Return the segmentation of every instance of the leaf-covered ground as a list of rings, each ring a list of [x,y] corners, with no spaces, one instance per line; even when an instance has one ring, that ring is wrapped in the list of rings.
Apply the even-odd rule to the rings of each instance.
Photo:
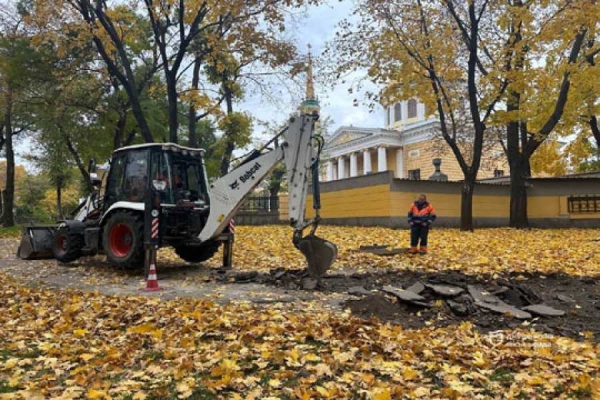
[[[346,314],[336,315],[306,306],[301,310],[253,307],[241,304],[221,306],[202,300],[176,300],[166,301],[136,297],[110,297],[92,293],[26,289],[0,274],[0,296],[0,392],[3,398],[156,398],[371,398],[376,399],[407,398],[509,398],[588,397],[600,394],[600,346],[526,331],[513,331],[514,340],[498,344],[493,336],[481,335],[468,324],[450,328],[410,330],[373,321],[358,320]]]
[[[499,229],[481,229],[474,232],[460,232],[454,229],[432,229],[429,246],[431,254],[424,256],[401,255],[393,257],[382,257],[372,254],[351,252],[361,246],[377,244],[398,248],[409,247],[409,231],[378,228],[321,226],[317,232],[318,235],[337,244],[339,251],[339,258],[333,269],[351,269],[366,270],[370,268],[390,267],[404,269],[422,269],[428,271],[435,271],[453,269],[468,274],[521,273],[562,273],[581,276],[600,276],[600,229],[529,230]],[[236,230],[235,263],[246,269],[268,270],[275,267],[302,268],[305,260],[291,245],[291,229],[286,226],[265,227],[240,227]]]
[[[131,295],[111,296],[94,292],[37,288],[5,266],[0,270],[0,398],[98,398],[129,399],[332,398],[398,399],[403,398],[600,398],[600,344],[583,337],[578,341],[564,337],[545,335],[526,328],[483,334],[468,323],[438,328],[426,321],[424,328],[411,330],[379,321],[355,318],[347,311],[324,308],[319,301],[269,304],[260,306],[236,301],[222,306],[207,300],[189,298],[169,300]],[[480,230],[472,234],[440,229],[432,231],[431,254],[424,256],[401,255],[390,258],[349,251],[362,245],[385,244],[395,247],[407,247],[408,232],[378,228],[321,227],[318,234],[338,244],[341,254],[334,270],[372,271],[385,267],[433,271],[454,268],[467,274],[512,273],[548,274],[555,272],[594,277],[600,276],[599,242],[600,230],[550,230],[516,231],[504,229]],[[267,271],[277,267],[298,268],[303,265],[302,257],[292,248],[289,227],[239,227],[236,232],[235,269]],[[159,270],[177,262],[167,249],[159,261]],[[48,276],[56,266],[49,261],[31,264]],[[94,276],[83,258],[79,270]],[[117,282],[127,276],[114,271]],[[101,277],[112,271],[104,265]],[[7,249],[5,258],[14,253],[14,249]],[[219,260],[216,256],[210,263],[217,266]]]

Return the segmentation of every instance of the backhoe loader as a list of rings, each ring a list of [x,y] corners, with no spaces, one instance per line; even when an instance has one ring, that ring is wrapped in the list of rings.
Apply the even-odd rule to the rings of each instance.
[[[314,235],[320,221],[319,160],[324,140],[313,131],[317,116],[303,114],[289,118],[288,126],[260,149],[255,150],[226,175],[209,184],[204,164],[204,150],[185,147],[171,143],[141,144],[118,149],[112,154],[104,191],[99,180],[95,181],[96,190],[81,203],[73,219],[63,220],[52,226],[30,226],[24,228],[18,256],[23,259],[53,258],[66,263],[74,261],[83,256],[105,253],[108,261],[120,268],[142,268],[144,261],[144,224],[145,198],[151,189],[160,196],[160,246],[171,246],[182,260],[194,263],[205,261],[217,252],[220,244],[218,237],[228,228],[228,223],[254,188],[281,162],[285,163],[289,195],[289,213],[293,244],[307,259],[307,270],[312,277],[319,278],[325,274],[337,257],[337,249],[334,244]],[[305,219],[306,198],[311,184],[316,217],[309,220]],[[307,227],[311,231],[304,236]]]

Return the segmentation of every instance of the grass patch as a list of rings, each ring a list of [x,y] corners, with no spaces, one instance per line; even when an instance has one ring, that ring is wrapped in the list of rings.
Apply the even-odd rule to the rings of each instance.
[[[19,390],[17,387],[10,386],[6,381],[0,380],[0,393],[11,393],[15,392]]]
[[[514,372],[509,369],[501,367],[495,370],[490,377],[490,380],[499,382],[503,383],[507,383],[512,382],[514,378],[512,373]]]
[[[14,226],[12,227],[0,227],[0,238],[19,238],[21,233],[21,227],[19,226]]]
[[[576,399],[592,399],[592,395],[591,388],[587,387],[589,388],[583,388],[578,389],[571,393],[570,397]]]
[[[179,400],[179,395],[178,395],[174,384],[171,384],[167,389],[166,387],[166,392],[158,394],[156,393],[150,393],[147,398],[147,400]],[[185,399],[192,400],[211,400],[217,398],[211,391],[204,387],[200,386],[193,389],[192,394]]]

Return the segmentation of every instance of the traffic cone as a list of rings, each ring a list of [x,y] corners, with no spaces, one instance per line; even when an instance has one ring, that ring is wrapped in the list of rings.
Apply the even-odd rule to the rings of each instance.
[[[163,290],[159,287],[158,283],[155,264],[151,263],[150,265],[149,272],[147,279],[147,283],[146,288],[142,289],[143,291],[150,292],[158,291]]]

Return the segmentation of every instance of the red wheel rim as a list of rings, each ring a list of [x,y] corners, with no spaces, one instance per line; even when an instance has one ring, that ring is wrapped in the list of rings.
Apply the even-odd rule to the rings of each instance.
[[[57,237],[57,249],[58,249],[63,252],[67,250],[67,239],[66,235],[62,234],[59,234]]]
[[[109,236],[109,242],[110,248],[112,253],[118,257],[123,257],[127,256],[132,249],[133,245],[133,234],[131,229],[128,224],[122,223],[118,223],[112,227]]]

